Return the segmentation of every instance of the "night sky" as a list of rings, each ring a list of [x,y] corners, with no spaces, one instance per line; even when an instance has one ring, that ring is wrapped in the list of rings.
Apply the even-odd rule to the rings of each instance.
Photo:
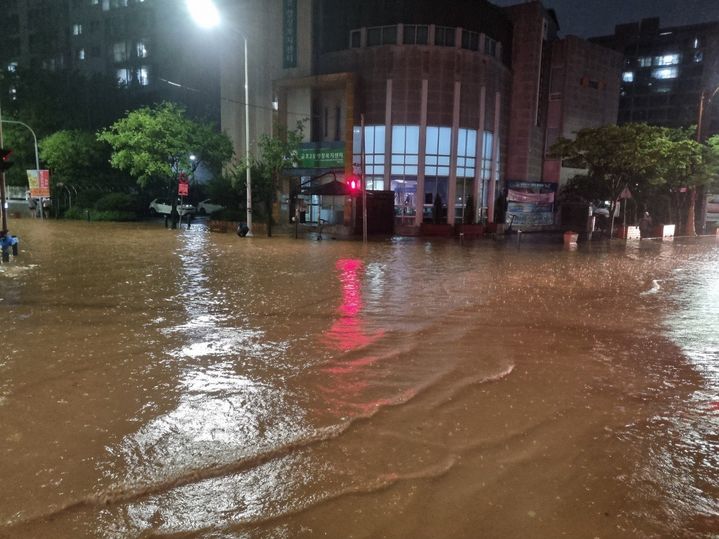
[[[542,0],[544,7],[555,9],[561,29],[560,33],[564,36],[571,34],[586,37],[613,34],[615,24],[637,21],[649,17],[660,17],[662,27],[674,26],[713,21],[719,21],[719,0]],[[521,0],[489,0],[494,4],[503,6],[521,3]]]

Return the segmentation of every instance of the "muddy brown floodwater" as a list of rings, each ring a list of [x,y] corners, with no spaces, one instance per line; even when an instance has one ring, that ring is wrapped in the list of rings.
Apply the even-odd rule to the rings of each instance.
[[[210,233],[202,226],[172,232],[156,224],[131,225],[48,222],[27,219],[10,223],[21,239],[21,256],[0,268],[0,538],[170,537],[259,538],[329,537],[336,538],[519,538],[716,537],[719,532],[719,247],[714,239],[581,246],[574,252],[555,246],[514,245],[485,240],[460,246],[452,241],[391,240],[372,243],[253,238]]]

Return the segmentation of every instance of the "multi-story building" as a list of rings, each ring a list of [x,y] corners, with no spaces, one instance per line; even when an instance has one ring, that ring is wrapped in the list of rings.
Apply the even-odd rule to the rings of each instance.
[[[619,123],[642,122],[671,127],[689,126],[697,123],[702,91],[713,91],[719,84],[719,21],[679,27],[660,27],[660,18],[647,18],[639,22],[617,25],[613,35],[594,38],[591,41],[616,50],[624,56],[624,66],[621,77],[621,95],[619,109]],[[705,117],[705,133],[719,131],[719,109],[713,107]]]
[[[219,63],[215,41],[197,32],[181,1],[169,0],[0,0],[0,8],[5,24],[0,35],[0,67],[11,70],[23,67],[32,69],[69,70],[87,74],[98,73],[110,76],[149,103],[163,99],[184,103],[194,111],[219,117]]]
[[[557,39],[557,17],[536,1],[501,9],[485,0],[452,0],[441,4],[430,0],[250,0],[239,7],[227,1],[220,9],[248,37],[251,139],[272,128],[273,119],[292,128],[297,120],[306,120],[301,165],[289,173],[305,185],[345,177],[355,171],[364,153],[364,176],[368,190],[393,191],[396,224],[409,233],[433,217],[433,207],[438,197],[445,207],[447,224],[461,223],[468,200],[476,205],[476,214],[489,222],[502,217],[503,196],[521,190],[514,208],[517,223],[553,225],[553,196],[562,177],[559,163],[547,164],[547,147],[560,135],[571,136],[571,130],[616,122],[621,55],[577,38]],[[234,139],[238,155],[244,155],[244,125],[242,60],[242,48],[232,47],[237,54],[226,54],[222,68],[222,126]],[[291,209],[291,181],[285,185],[282,211]],[[364,145],[360,134],[364,119]]]

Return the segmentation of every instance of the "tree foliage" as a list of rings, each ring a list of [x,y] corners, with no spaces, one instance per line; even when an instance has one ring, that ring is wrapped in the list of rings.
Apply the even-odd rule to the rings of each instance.
[[[46,166],[51,170],[53,183],[61,182],[67,184],[71,184],[77,188],[91,189],[126,190],[129,186],[128,177],[112,169],[109,164],[111,150],[108,144],[98,141],[94,133],[81,130],[62,130],[42,139],[39,144],[41,157]]]
[[[584,170],[564,186],[561,195],[562,200],[580,200],[585,202],[610,201],[610,214],[613,214],[616,203],[625,187],[629,188],[634,198],[644,205],[644,209],[653,209],[666,218],[679,221],[686,214],[687,206],[684,194],[691,189],[711,182],[716,176],[719,152],[709,144],[703,145],[694,140],[694,129],[672,129],[641,124],[627,124],[620,126],[614,125],[579,131],[575,140],[561,139],[551,148],[550,153],[554,156],[562,158],[564,165]]]
[[[186,117],[184,109],[176,104],[166,102],[154,107],[145,107],[132,111],[109,127],[98,134],[98,140],[108,143],[112,148],[110,162],[112,166],[127,173],[134,178],[143,189],[154,183],[164,184],[171,190],[178,173],[182,171],[193,173],[200,164],[205,164],[212,172],[219,173],[225,163],[231,159],[233,152],[231,142],[225,134],[219,133],[208,123],[196,122]],[[189,156],[196,156],[194,162]]]
[[[276,125],[274,135],[261,134],[257,144],[258,151],[251,163],[253,175],[253,186],[256,186],[260,199],[264,202],[267,214],[268,236],[271,235],[272,215],[272,207],[275,201],[282,171],[295,166],[299,156],[298,152],[299,146],[303,139],[304,124],[300,120],[292,130],[284,126]]]

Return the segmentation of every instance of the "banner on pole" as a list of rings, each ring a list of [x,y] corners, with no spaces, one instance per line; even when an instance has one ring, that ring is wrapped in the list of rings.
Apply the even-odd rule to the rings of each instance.
[[[50,170],[26,170],[31,196],[34,198],[50,198]]]

